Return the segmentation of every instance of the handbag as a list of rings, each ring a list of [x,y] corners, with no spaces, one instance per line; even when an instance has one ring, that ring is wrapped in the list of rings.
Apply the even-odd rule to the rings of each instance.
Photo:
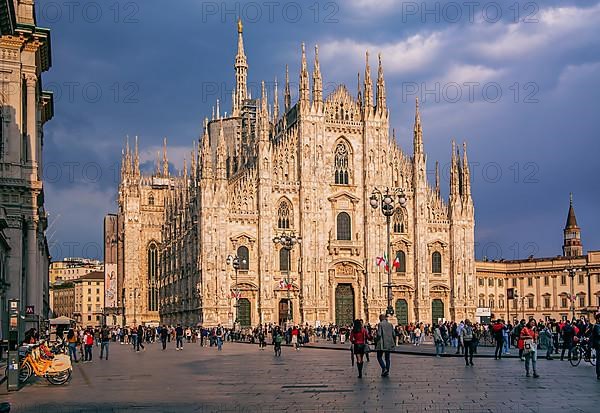
[[[524,339],[523,354],[528,354],[531,352],[537,351],[536,350],[536,345],[533,341],[533,339],[526,339],[525,341]]]

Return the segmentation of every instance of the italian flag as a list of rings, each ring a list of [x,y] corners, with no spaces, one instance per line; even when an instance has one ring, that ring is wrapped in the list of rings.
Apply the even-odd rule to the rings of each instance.
[[[398,268],[400,267],[400,263],[399,256],[397,255],[394,260],[393,263],[393,268]]]
[[[384,253],[383,257],[380,256],[376,257],[376,264],[379,268],[380,267],[383,265],[386,271],[388,270],[388,263],[387,254]]]
[[[291,289],[292,287],[292,283],[288,281],[290,280],[284,279],[283,278],[280,282],[280,288],[283,289]]]

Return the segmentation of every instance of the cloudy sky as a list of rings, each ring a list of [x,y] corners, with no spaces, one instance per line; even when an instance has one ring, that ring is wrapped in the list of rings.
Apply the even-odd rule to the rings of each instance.
[[[53,68],[44,76],[44,88],[55,92],[55,117],[45,128],[46,205],[50,215],[51,252],[54,257],[85,256],[101,258],[102,217],[115,210],[120,154],[126,136],[139,136],[142,161],[149,169],[164,137],[168,138],[172,170],[180,169],[217,98],[222,101],[221,112],[229,111],[237,40],[235,16],[242,15],[250,87],[256,96],[260,80],[284,79],[285,63],[289,64],[293,85],[297,85],[301,42],[306,42],[312,67],[313,46],[317,43],[326,92],[343,82],[355,93],[357,72],[363,72],[365,51],[370,50],[374,70],[378,51],[382,54],[392,126],[403,149],[410,154],[415,96],[420,97],[430,178],[437,159],[442,167],[443,193],[447,197],[451,138],[468,142],[476,216],[476,256],[505,259],[560,255],[570,191],[573,195],[585,249],[600,249],[599,191],[600,161],[600,1],[586,1],[500,2],[411,2],[395,0],[354,0],[311,2],[221,2],[136,0],[60,2],[37,0],[37,24],[52,29]]]

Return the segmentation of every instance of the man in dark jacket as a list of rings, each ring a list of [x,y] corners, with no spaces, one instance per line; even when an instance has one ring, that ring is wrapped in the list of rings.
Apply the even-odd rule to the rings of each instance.
[[[572,352],[573,342],[574,336],[576,335],[574,326],[571,324],[570,320],[566,320],[566,324],[562,327],[561,333],[563,340],[563,344],[560,361],[564,360],[565,349],[566,351],[568,348],[568,359],[570,360],[572,356]]]
[[[140,351],[140,347],[144,350],[145,350],[144,343],[143,345],[144,335],[144,330],[142,326],[143,325],[138,325],[137,331],[137,335],[136,350],[138,352]]]
[[[600,312],[595,314],[596,323],[592,326],[591,341],[592,347],[596,350],[596,355],[600,354]],[[600,363],[596,359],[596,370],[597,380],[600,380]]]
[[[101,346],[100,359],[103,359],[104,352],[105,354],[105,359],[108,360],[109,352],[109,344],[111,335],[110,331],[106,325],[103,325],[103,326],[100,332],[100,338]]]
[[[163,325],[160,330],[160,337],[162,345],[162,350],[165,350],[166,348],[168,338],[169,334],[169,331],[165,324]]]
[[[503,341],[504,341],[503,334],[505,327],[503,320],[499,319],[494,322],[494,323],[491,327],[491,331],[493,335],[494,339],[496,343],[495,355],[495,359],[502,359]]]
[[[175,330],[176,334],[176,350],[183,350],[183,336],[184,332],[182,326],[179,324],[177,324],[177,326]]]

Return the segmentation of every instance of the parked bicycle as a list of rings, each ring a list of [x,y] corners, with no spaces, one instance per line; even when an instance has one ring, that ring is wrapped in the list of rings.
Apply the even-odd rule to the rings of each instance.
[[[589,338],[584,338],[577,341],[573,347],[570,362],[573,367],[575,367],[579,365],[582,359],[587,362],[588,362],[594,366],[596,365],[596,350],[591,346]]]
[[[59,352],[56,354],[48,347],[43,343],[37,346],[29,348],[21,364],[19,372],[19,381],[23,383],[30,379],[34,374],[39,377],[45,378],[50,383],[54,385],[61,385],[67,383],[71,376],[72,370],[71,362],[69,356]],[[60,347],[55,350],[61,351]]]

